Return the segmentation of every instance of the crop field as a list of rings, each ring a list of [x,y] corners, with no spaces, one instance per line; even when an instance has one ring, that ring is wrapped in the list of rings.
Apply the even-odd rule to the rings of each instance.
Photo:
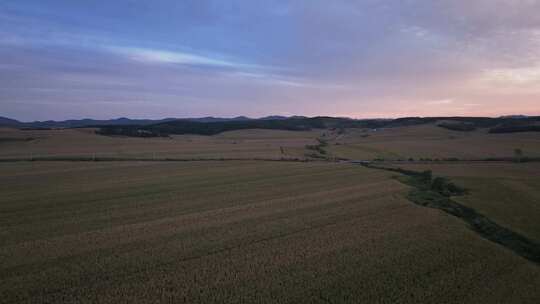
[[[514,149],[521,149],[526,157],[540,157],[540,136],[536,133],[488,134],[486,129],[468,132],[446,130],[431,124],[425,125],[374,130],[364,129],[348,129],[342,134],[334,130],[293,131],[252,129],[226,132],[212,136],[188,135],[175,135],[165,138],[144,138],[96,135],[93,129],[23,130],[0,128],[0,159],[65,158],[111,158],[164,159],[169,158],[190,160],[195,159],[283,159],[292,159],[305,158],[314,152],[305,148],[318,144],[317,139],[324,139],[328,144],[323,148],[327,153],[322,156],[360,160],[383,159],[387,160],[408,159],[443,159],[447,158],[470,159],[482,159],[498,157],[514,157]]]
[[[228,0],[0,0],[0,304],[466,304],[540,304],[540,0],[403,0],[340,0],[334,1]]]
[[[393,173],[347,164],[316,162],[225,161],[218,162],[11,162],[0,163],[0,303],[140,303],[156,302],[179,303],[445,303],[539,303],[540,267],[477,235],[457,219],[436,210],[418,206],[405,199],[408,187],[392,178]]]
[[[176,135],[169,138],[149,138],[115,137],[96,135],[93,129],[26,130],[26,131],[4,128],[0,128],[0,158],[6,159],[21,158],[26,159],[44,157],[48,158],[60,157],[134,158],[153,159],[176,158],[180,159],[257,158],[296,158],[304,156],[305,145],[315,144],[320,131],[247,130],[227,132],[213,136],[183,135]]]
[[[455,200],[478,211],[500,224],[539,242],[540,241],[540,163],[468,163],[466,164],[410,164],[400,165],[400,167],[418,171],[425,170],[432,170],[435,175],[450,177],[456,183],[471,190],[469,195],[454,198]]]
[[[372,130],[347,129],[345,133],[338,136],[330,142],[327,150],[333,155],[350,159],[370,160],[375,158],[390,159],[428,158],[432,159],[441,158],[482,159],[496,157],[513,157],[515,149],[521,149],[527,157],[540,157],[540,136],[538,132],[523,133],[491,134],[487,133],[487,128],[469,132],[453,131],[438,127],[432,124],[415,126]]]

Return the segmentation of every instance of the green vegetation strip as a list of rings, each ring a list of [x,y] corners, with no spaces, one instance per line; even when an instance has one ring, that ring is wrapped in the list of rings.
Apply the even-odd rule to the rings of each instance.
[[[447,179],[442,177],[437,177],[433,178],[431,171],[418,172],[399,168],[393,168],[377,166],[369,164],[362,164],[369,168],[380,169],[400,173],[403,175],[395,178],[402,182],[414,188],[409,193],[407,198],[411,201],[421,206],[438,209],[459,218],[467,223],[473,231],[477,232],[481,237],[501,245],[522,257],[536,264],[540,264],[540,244],[537,243],[513,231],[499,225],[475,210],[452,200],[451,196],[464,195],[468,190],[458,187]]]
[[[311,158],[320,159],[328,159],[327,151],[324,148],[329,145],[328,144],[326,140],[319,138],[316,140],[320,143],[316,145],[307,145],[304,147],[308,150],[310,150],[315,151],[312,153],[308,153],[304,155]]]

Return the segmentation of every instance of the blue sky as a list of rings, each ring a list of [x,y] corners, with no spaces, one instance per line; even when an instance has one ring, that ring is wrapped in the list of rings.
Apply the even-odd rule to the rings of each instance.
[[[415,0],[399,1],[381,0],[347,1],[343,0],[251,1],[96,0],[60,1],[2,0],[0,6],[0,115],[24,120],[130,117],[146,118],[245,115],[255,117],[273,114],[290,115],[332,115],[356,117],[391,117],[417,115],[463,115],[540,114],[540,1],[531,0],[423,1]]]

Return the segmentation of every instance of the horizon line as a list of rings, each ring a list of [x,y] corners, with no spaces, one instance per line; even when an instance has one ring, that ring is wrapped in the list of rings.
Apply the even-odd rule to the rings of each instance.
[[[119,116],[110,118],[92,118],[88,117],[60,119],[32,120],[22,120],[17,118],[0,115],[0,118],[14,120],[20,123],[52,122],[62,122],[72,120],[88,120],[105,121],[125,119],[132,120],[164,120],[168,119],[177,120],[202,119],[206,118],[221,119],[230,119],[241,118],[257,120],[272,117],[282,117],[287,118],[300,117],[307,118],[326,117],[359,120],[387,120],[405,118],[484,118],[529,117],[536,117],[540,116],[540,113],[536,114],[506,114],[490,116],[490,115],[481,116],[475,115],[470,116],[464,115],[452,115],[448,116],[442,115],[425,116],[419,115],[409,115],[385,117],[355,117],[339,115],[299,115],[301,114],[288,115],[272,114],[263,116],[255,117],[245,115],[227,116],[211,116],[213,115],[203,116],[175,117],[144,118],[136,117]]]

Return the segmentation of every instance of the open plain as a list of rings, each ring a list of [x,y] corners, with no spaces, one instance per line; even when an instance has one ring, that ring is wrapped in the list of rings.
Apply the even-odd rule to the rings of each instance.
[[[532,157],[540,157],[540,136],[536,133],[514,133],[490,134],[486,128],[468,132],[447,130],[432,124],[424,124],[395,128],[373,129],[348,129],[344,134],[334,137],[329,143],[328,151],[333,155],[344,158],[369,160],[376,159],[392,160],[425,159],[429,160],[454,158],[464,160],[504,157],[514,157],[514,149],[522,149],[525,155]]]
[[[329,302],[476,302],[488,300],[521,303],[535,303],[539,296],[540,268],[526,260],[477,236],[457,219],[435,210],[419,207],[406,200],[407,187],[392,178],[390,173],[349,164],[233,161],[228,162],[21,162],[0,164],[1,194],[0,292],[3,303],[84,302],[216,302],[273,302],[296,303]]]
[[[169,158],[189,160],[202,159],[238,158],[242,159],[261,158],[292,158],[303,157],[305,145],[315,144],[320,131],[309,131],[251,130],[231,131],[212,136],[188,135],[177,135],[161,138],[137,138],[121,136],[103,136],[95,134],[95,129],[90,128],[70,129],[36,130],[21,130],[10,128],[0,128],[0,159],[63,158],[115,158],[120,160],[128,158],[147,159],[162,159]]]
[[[213,303],[409,303],[427,302],[448,303],[537,303],[539,298],[540,270],[538,264],[478,234],[459,218],[439,210],[420,206],[410,201],[408,195],[412,188],[395,178],[399,174],[335,159],[419,156],[481,158],[484,151],[467,143],[476,139],[488,143],[481,148],[490,150],[491,134],[466,135],[428,125],[384,130],[365,136],[366,131],[356,129],[300,131],[262,130],[231,131],[212,136],[179,135],[168,138],[138,138],[95,135],[92,129],[28,130],[2,129],[0,175],[0,296],[2,303],[116,303],[120,302]],[[469,191],[452,199],[477,211],[496,223],[534,242],[540,241],[538,163],[408,161],[388,165],[416,171],[432,170],[434,176],[444,176]],[[519,147],[531,154],[537,153],[538,134],[495,135],[502,143],[489,156],[511,156],[510,147]],[[369,151],[368,155],[348,151]],[[315,151],[320,155],[316,158],[309,156]]]

